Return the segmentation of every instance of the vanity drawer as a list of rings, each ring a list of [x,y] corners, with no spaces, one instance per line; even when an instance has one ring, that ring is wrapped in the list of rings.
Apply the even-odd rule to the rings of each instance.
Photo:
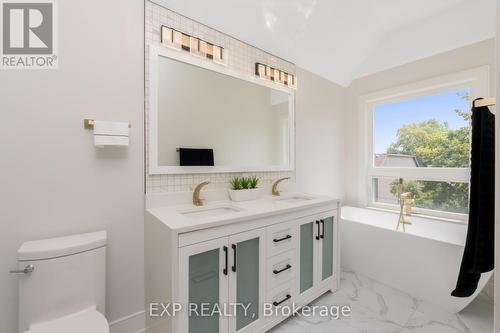
[[[267,302],[273,305],[273,308],[284,306],[291,306],[292,303],[295,302],[296,294],[294,288],[295,282],[293,280],[279,286],[271,291],[268,291],[267,298]]]
[[[297,238],[295,233],[294,222],[287,222],[274,225],[267,228],[267,237],[268,241],[267,252],[267,257],[272,257],[276,255],[290,250],[296,247]]]
[[[267,286],[269,290],[273,290],[277,287],[296,278],[296,271],[297,267],[296,254],[296,250],[291,250],[268,259],[267,262]]]

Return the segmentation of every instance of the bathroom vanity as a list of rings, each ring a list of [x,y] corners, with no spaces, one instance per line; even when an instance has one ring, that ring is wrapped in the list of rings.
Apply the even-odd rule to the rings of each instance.
[[[153,42],[148,45],[146,84],[147,88],[147,187],[145,227],[145,273],[147,333],[172,333],[266,332],[293,313],[291,306],[299,307],[309,303],[324,293],[338,289],[340,272],[338,235],[339,203],[335,199],[290,192],[277,196],[276,181],[272,189],[266,188],[267,196],[257,200],[231,203],[228,197],[229,178],[225,173],[266,178],[260,183],[266,186],[273,177],[294,178],[295,154],[295,86],[283,83],[293,76],[273,69],[273,79],[246,69],[263,66],[257,63],[244,69],[224,65],[192,54],[184,49],[173,49],[167,40],[166,44]],[[208,181],[212,181],[211,192],[204,192],[208,203],[200,207],[199,191]],[[172,36],[173,30],[161,26],[162,36]],[[189,159],[183,154],[188,151],[199,154]],[[173,304],[182,305],[182,310],[175,313]]]
[[[152,316],[147,313],[147,332],[203,333],[230,332],[265,332],[292,314],[279,309],[301,306],[309,303],[327,291],[334,291],[338,288],[340,271],[338,234],[339,202],[333,198],[306,195],[297,193],[284,193],[280,196],[267,196],[258,200],[242,202],[232,202],[228,200],[217,200],[200,207],[189,204],[189,195],[153,195],[148,196],[145,232],[146,309],[159,315],[162,307],[156,303],[180,303],[184,309],[174,315]],[[206,303],[212,315],[202,316],[202,303]],[[272,311],[272,316],[265,316],[264,305],[268,313]],[[227,317],[214,310],[214,305]]]

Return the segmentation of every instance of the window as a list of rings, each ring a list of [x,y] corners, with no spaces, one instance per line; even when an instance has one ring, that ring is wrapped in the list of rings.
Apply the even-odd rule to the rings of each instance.
[[[483,68],[454,75],[461,80],[457,82],[445,77],[413,85],[404,89],[387,91],[365,97],[364,103],[368,110],[367,147],[367,184],[368,190],[367,205],[377,207],[392,209],[399,209],[398,198],[398,182],[402,177],[405,192],[411,192],[415,199],[414,210],[418,213],[456,219],[465,221],[468,212],[469,192],[470,136],[471,130],[470,121],[471,115],[470,108],[472,96],[487,96],[488,70]]]

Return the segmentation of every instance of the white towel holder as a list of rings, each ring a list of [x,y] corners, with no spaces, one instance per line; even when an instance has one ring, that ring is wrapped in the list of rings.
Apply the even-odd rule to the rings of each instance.
[[[85,119],[84,120],[84,129],[88,129],[90,130],[94,129],[94,119],[87,118]],[[130,128],[132,127],[130,123],[128,125],[129,129]]]

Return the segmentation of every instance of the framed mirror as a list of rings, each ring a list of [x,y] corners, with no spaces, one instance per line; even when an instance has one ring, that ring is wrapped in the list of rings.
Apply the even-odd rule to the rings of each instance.
[[[151,46],[150,50],[149,71],[149,174],[161,174],[277,171],[293,170],[294,160],[294,91],[288,87],[266,82],[256,77],[234,72],[223,66],[176,51],[161,47]]]

